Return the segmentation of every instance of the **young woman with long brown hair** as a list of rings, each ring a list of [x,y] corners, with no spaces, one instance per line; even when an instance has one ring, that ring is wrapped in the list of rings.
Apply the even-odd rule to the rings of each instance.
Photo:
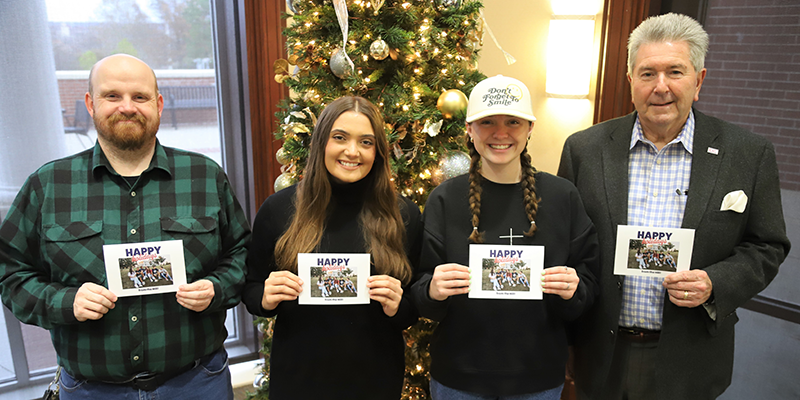
[[[359,97],[342,97],[329,104],[320,115],[312,136],[307,166],[302,181],[271,196],[263,203],[255,219],[247,263],[248,271],[243,300],[250,312],[259,316],[277,316],[271,351],[270,399],[398,399],[401,393],[404,373],[404,343],[401,332],[417,320],[417,312],[403,294],[403,289],[411,280],[418,254],[421,229],[419,209],[414,203],[398,195],[391,179],[390,154],[381,113],[371,102]],[[297,299],[305,284],[297,275],[297,253],[369,253],[371,257],[371,275],[368,282],[370,305],[298,305]],[[315,282],[305,282],[308,291]]]
[[[432,192],[426,204],[420,266],[421,276],[411,289],[421,315],[439,321],[431,343],[431,392],[433,400],[471,400],[486,399],[547,400],[560,398],[567,357],[566,323],[579,317],[592,303],[597,293],[595,273],[598,261],[597,236],[574,186],[564,179],[537,170],[532,166],[527,146],[535,119],[528,90],[522,82],[509,77],[495,76],[478,83],[470,94],[466,128],[472,161],[469,173],[444,182]],[[468,267],[470,244],[509,244],[510,231],[514,233],[513,245],[544,245],[544,270],[541,277],[543,300],[512,300],[467,298],[471,278]],[[505,284],[513,284],[513,273],[500,271],[494,275],[498,284],[505,274]]]

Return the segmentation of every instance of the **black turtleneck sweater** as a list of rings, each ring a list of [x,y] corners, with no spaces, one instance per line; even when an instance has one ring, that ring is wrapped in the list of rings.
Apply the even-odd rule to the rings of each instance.
[[[380,303],[373,301],[365,305],[298,305],[297,300],[281,302],[275,310],[267,311],[261,305],[265,280],[276,267],[273,252],[278,239],[289,225],[295,210],[294,205],[296,185],[271,195],[260,207],[253,225],[253,232],[247,262],[248,272],[242,300],[252,314],[268,317],[277,315],[270,357],[270,400],[293,399],[387,399],[396,400],[400,398],[404,372],[404,342],[401,332],[417,320],[417,311],[405,294],[396,315],[390,318],[384,313]],[[331,207],[318,252],[323,253],[365,253],[365,246],[358,216],[363,206],[364,193],[372,188],[363,181],[343,185],[333,184]],[[418,207],[408,199],[398,198],[406,230],[406,252],[412,265],[416,268],[422,227]],[[371,273],[376,274],[374,266]]]

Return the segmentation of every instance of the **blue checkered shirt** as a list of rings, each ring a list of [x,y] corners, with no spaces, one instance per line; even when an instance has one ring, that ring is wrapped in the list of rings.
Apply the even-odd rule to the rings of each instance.
[[[638,116],[634,125],[630,146],[628,174],[629,178],[628,207],[628,225],[674,228],[681,228],[686,203],[691,171],[695,116],[690,112],[688,119],[679,135],[659,151],[653,143],[644,137]],[[619,325],[627,327],[635,327],[652,330],[661,330],[665,291],[662,285],[663,278],[642,276],[626,276],[624,280],[622,305]]]

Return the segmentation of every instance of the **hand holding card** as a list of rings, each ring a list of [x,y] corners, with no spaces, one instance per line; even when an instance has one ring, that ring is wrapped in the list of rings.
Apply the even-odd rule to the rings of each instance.
[[[296,300],[302,290],[303,281],[298,276],[291,272],[287,271],[275,271],[270,273],[269,277],[264,281],[264,293],[262,297],[262,307],[266,310],[274,310],[280,302]]]
[[[301,305],[311,304],[320,305],[369,304],[370,298],[367,289],[367,281],[370,275],[370,254],[366,253],[300,253],[298,257],[298,275],[302,283],[302,289],[299,294],[298,301]]]
[[[451,263],[439,265],[435,268],[429,289],[429,294],[432,299],[439,301],[443,301],[449,297],[455,295],[468,293],[470,284],[470,272],[468,267],[459,264]]]

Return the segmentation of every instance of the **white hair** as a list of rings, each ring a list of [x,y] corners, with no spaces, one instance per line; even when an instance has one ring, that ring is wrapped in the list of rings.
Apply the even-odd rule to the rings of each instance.
[[[641,23],[631,34],[628,41],[628,74],[632,73],[639,48],[644,44],[670,42],[684,42],[688,43],[690,60],[696,72],[701,71],[704,67],[704,60],[707,53],[709,41],[708,35],[701,25],[694,19],[685,15],[672,13],[650,17]]]

